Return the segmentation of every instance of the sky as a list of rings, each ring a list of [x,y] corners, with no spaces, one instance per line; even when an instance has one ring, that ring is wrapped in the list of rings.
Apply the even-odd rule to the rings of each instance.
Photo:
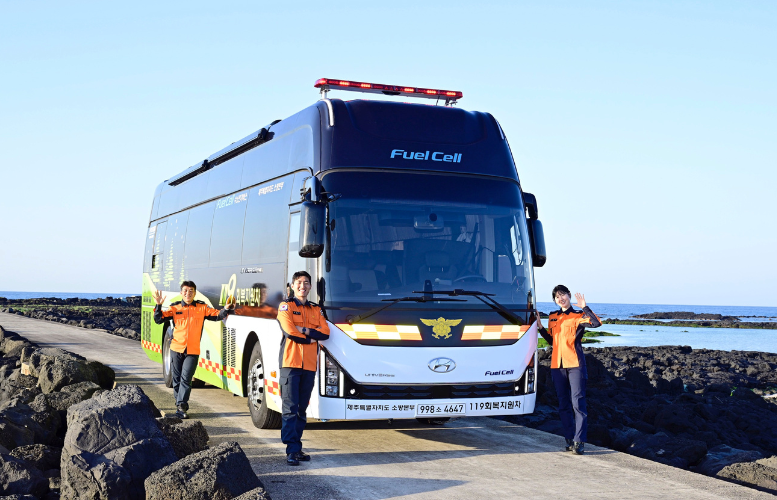
[[[536,195],[548,252],[548,263],[534,272],[539,300],[549,300],[552,286],[562,283],[585,294],[589,303],[624,303],[777,306],[770,289],[777,280],[777,231],[774,224],[777,153],[777,3],[770,1],[447,1],[397,2],[27,2],[0,0],[0,225],[0,290],[28,291],[140,293],[143,247],[155,185],[274,120],[289,116],[319,99],[314,80],[323,77],[463,91],[463,109],[490,112],[499,120],[512,146],[523,189]],[[353,97],[332,91],[331,98]]]

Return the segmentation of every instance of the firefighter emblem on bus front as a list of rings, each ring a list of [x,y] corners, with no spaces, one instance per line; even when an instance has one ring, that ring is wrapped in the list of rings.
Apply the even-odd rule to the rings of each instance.
[[[433,326],[433,337],[440,339],[447,339],[451,337],[451,327],[456,326],[462,321],[461,319],[451,320],[447,320],[440,316],[438,319],[419,319],[427,326]]]

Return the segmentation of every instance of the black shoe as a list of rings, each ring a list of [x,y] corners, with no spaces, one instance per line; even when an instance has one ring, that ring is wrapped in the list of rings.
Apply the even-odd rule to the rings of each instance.
[[[175,415],[177,418],[184,419],[188,419],[188,414],[181,408],[183,407],[178,407],[176,412]]]
[[[574,443],[573,439],[566,439],[566,444],[565,451],[573,451]]]
[[[299,462],[305,461],[306,462],[311,460],[311,459],[310,455],[301,451],[296,453],[296,457]]]
[[[296,453],[289,453],[291,454],[287,454],[286,463],[291,466],[299,466],[300,464]]]
[[[582,442],[574,442],[573,448],[573,452],[578,455],[583,455],[584,453],[584,443]]]

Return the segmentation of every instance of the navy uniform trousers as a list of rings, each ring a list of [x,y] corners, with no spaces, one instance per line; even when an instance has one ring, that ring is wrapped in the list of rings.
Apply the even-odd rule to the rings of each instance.
[[[586,442],[587,434],[587,412],[585,399],[587,376],[586,367],[550,369],[559,402],[559,413],[565,438],[578,442]]]
[[[189,409],[188,401],[190,396],[193,376],[198,364],[199,355],[187,355],[187,352],[181,353],[170,350],[171,360],[171,368],[173,383],[173,394],[176,402],[176,406],[185,412]]]
[[[306,424],[306,411],[309,404],[315,380],[316,372],[295,368],[281,368],[281,376],[280,385],[282,401],[282,419],[281,438],[286,447],[286,454],[296,453],[302,450],[301,438]]]

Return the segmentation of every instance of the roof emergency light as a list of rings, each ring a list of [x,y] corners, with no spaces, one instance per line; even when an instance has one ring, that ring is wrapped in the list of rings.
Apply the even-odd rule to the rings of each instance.
[[[434,99],[444,99],[446,106],[456,104],[457,100],[463,97],[463,93],[459,91],[454,91],[401,86],[378,84],[336,79],[321,78],[315,82],[314,87],[321,89],[322,97],[326,99],[328,91],[332,89],[381,94],[394,96],[398,95]]]

